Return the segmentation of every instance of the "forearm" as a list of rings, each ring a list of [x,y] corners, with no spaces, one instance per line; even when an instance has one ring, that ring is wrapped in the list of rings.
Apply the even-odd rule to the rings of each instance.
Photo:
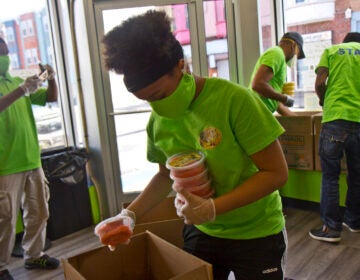
[[[53,80],[48,80],[47,98],[47,102],[56,102],[58,98],[58,89],[57,84],[55,79],[51,79]]]
[[[258,168],[259,171],[255,173],[232,191],[214,200],[217,214],[222,214],[229,211],[252,203],[281,188],[286,182],[288,178],[288,167],[280,144],[278,140],[277,140],[262,150],[250,156],[254,163]]]
[[[328,73],[328,68],[324,67],[319,67],[317,70],[317,74],[315,82],[315,91],[319,99],[319,103],[322,107],[325,97],[325,95],[327,87],[326,85],[329,72]]]
[[[19,87],[10,93],[0,98],[0,112],[2,112],[4,110],[19,98],[23,96],[24,94],[24,90],[20,87]]]
[[[254,202],[279,189],[286,183],[286,179],[282,176],[277,173],[266,171],[260,171],[251,177],[241,185],[236,188],[232,191],[226,194],[215,199],[214,200],[217,215],[226,213],[226,212],[245,206]]]
[[[319,99],[319,103],[322,107],[324,101],[326,89],[326,85],[324,84],[320,84],[316,86],[315,90],[317,95]]]
[[[139,196],[126,208],[136,213],[136,218],[139,219],[150,210],[157,205],[168,196],[171,191],[172,180],[169,178],[168,174],[164,173],[158,172],[152,179],[143,191],[139,195]]]
[[[284,103],[286,102],[286,95],[282,94],[283,93],[278,92],[274,89],[267,83],[260,83],[262,84],[253,85],[253,89],[259,94],[267,98],[271,99]]]

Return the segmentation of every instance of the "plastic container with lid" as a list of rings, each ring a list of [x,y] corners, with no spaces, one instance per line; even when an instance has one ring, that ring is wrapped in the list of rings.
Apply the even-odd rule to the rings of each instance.
[[[175,177],[171,174],[170,173],[170,178],[174,180],[178,185],[185,188],[189,188],[201,185],[205,183],[209,180],[208,171],[207,167],[205,170],[200,173],[193,176],[187,177]]]
[[[112,250],[114,250],[116,245],[121,244],[127,244],[132,234],[131,223],[130,218],[122,216],[116,216],[107,219],[101,222],[95,227],[94,232],[99,238],[102,244],[107,245]]]
[[[214,191],[211,186],[211,182],[210,178],[207,182],[201,185],[193,187],[187,189],[188,191],[195,195],[197,195],[203,198],[210,198],[214,193]]]
[[[175,181],[173,185],[173,188],[176,192],[178,188],[183,188],[187,190],[189,192],[195,195],[199,196],[203,198],[209,198],[214,195],[215,191],[214,190],[211,186],[211,179],[208,179],[204,184],[192,187],[185,188],[180,185]]]
[[[194,176],[201,173],[206,170],[205,162],[205,158],[204,154],[200,151],[191,151],[189,152],[184,152],[176,154],[170,157],[166,162],[166,166],[170,171],[172,177],[180,178],[184,178]]]
[[[289,95],[294,95],[295,93],[295,83],[293,82],[287,82],[285,83],[284,84],[282,89],[282,93]]]

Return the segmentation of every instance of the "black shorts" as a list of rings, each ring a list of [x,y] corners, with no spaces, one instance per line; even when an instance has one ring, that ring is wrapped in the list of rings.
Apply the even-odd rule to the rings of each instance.
[[[240,240],[226,239],[214,237],[205,234],[192,225],[185,225],[183,230],[184,244],[184,250],[212,264],[213,270],[214,280],[227,280],[230,272],[232,270],[237,280],[243,280],[247,279],[252,280],[266,279],[271,280],[282,280],[284,277],[284,262],[287,244],[287,238],[285,229],[278,234],[266,237],[247,240]]]

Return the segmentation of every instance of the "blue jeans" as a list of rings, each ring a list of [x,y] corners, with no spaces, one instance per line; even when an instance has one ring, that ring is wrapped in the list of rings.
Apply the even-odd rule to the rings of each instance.
[[[331,121],[322,125],[319,143],[319,153],[321,162],[322,176],[320,210],[321,217],[325,225],[334,230],[342,231],[342,221],[346,222],[351,228],[360,228],[360,123],[353,122],[342,120]],[[343,217],[341,213],[339,203],[339,178],[341,170],[341,160],[345,152],[348,172],[347,179],[347,185],[348,187],[345,204],[346,204],[344,215]]]

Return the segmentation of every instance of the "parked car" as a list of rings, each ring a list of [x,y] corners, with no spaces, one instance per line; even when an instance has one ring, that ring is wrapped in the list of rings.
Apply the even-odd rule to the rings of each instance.
[[[37,127],[39,144],[41,149],[46,149],[61,146],[65,146],[65,132],[63,128],[62,120],[61,115],[59,108],[53,108],[33,106],[35,107],[33,109]]]

